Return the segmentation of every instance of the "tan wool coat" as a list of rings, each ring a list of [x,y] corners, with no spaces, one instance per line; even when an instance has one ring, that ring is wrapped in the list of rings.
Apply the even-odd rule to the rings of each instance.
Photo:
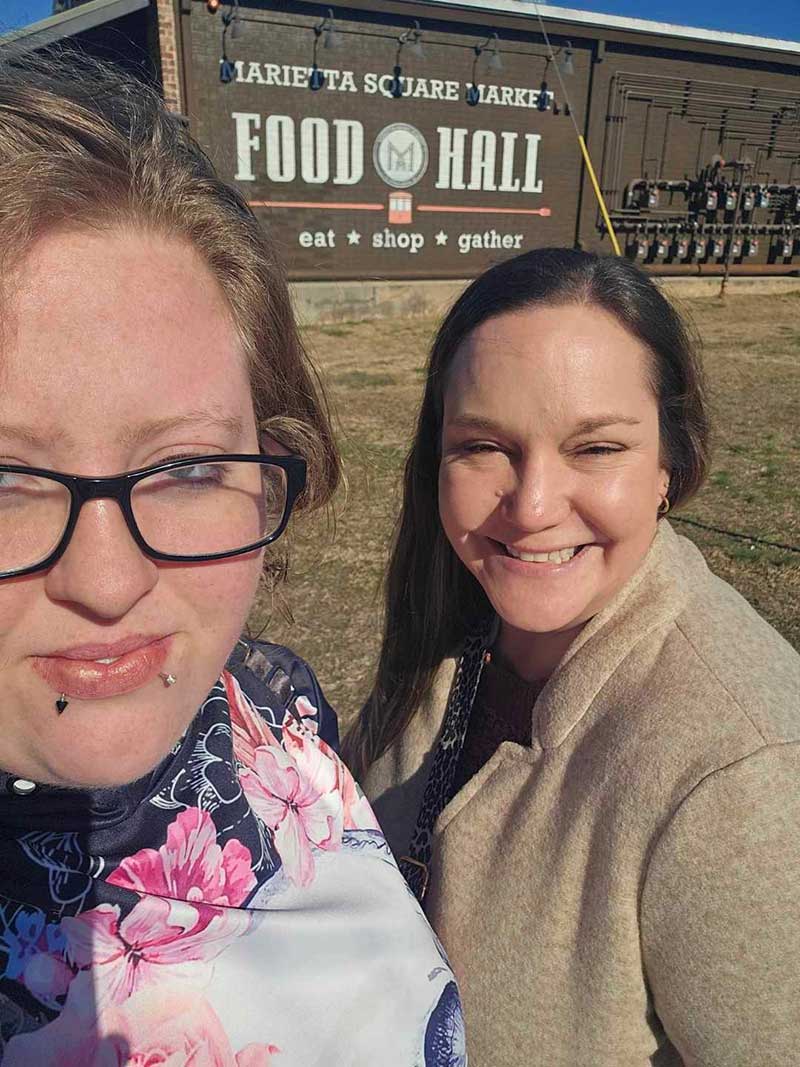
[[[436,825],[427,912],[454,965],[464,998],[470,1067],[789,1067],[800,1063],[800,657],[733,589],[710,572],[698,550],[662,521],[647,559],[632,580],[577,638],[533,707],[533,742],[530,749],[507,741],[446,806]],[[398,742],[371,768],[364,785],[396,855],[406,853],[437,743],[455,663],[441,667],[433,692]]]

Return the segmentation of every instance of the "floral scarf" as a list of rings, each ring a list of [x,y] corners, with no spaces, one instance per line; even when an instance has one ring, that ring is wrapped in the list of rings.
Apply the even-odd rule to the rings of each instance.
[[[375,1064],[396,1067],[461,1067],[467,1063],[457,987],[446,959],[397,869],[369,806],[336,752],[335,719],[307,665],[278,646],[242,644],[172,753],[146,778],[120,789],[80,791],[41,786],[28,796],[15,796],[12,776],[0,774],[0,1063],[5,1067],[308,1067]]]

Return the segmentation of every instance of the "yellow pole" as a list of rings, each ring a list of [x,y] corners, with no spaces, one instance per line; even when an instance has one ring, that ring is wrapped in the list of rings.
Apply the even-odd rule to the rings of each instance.
[[[601,191],[584,138],[581,134],[578,134],[578,139],[582,153],[592,184],[615,254],[619,256],[622,254],[617,237],[610,219],[604,198]]]

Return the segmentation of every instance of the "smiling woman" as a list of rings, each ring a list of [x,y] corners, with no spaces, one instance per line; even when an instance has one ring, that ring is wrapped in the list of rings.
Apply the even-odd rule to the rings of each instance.
[[[522,677],[547,678],[586,621],[596,615],[639,566],[655,534],[658,507],[670,484],[660,448],[658,407],[648,379],[648,360],[642,345],[609,312],[577,305],[512,313],[488,320],[470,334],[450,366],[444,400],[439,494],[442,529],[462,563],[477,579],[503,621],[496,652]],[[477,427],[472,412],[480,413]]]
[[[346,745],[402,867],[451,957],[464,994],[470,1053],[478,1064],[591,1066],[784,1064],[796,1059],[797,956],[800,951],[800,715],[800,657],[731,588],[711,574],[696,548],[675,533],[664,516],[696,492],[706,471],[708,427],[700,369],[685,327],[651,280],[626,261],[552,248],[517,257],[480,276],[453,305],[434,342],[416,434],[406,466],[404,503],[388,573],[385,635],[374,688]]]
[[[295,510],[323,506],[337,486],[339,463],[322,397],[299,339],[283,275],[265,235],[241,197],[218,180],[209,162],[151,89],[90,62],[51,55],[0,69],[0,844],[0,1059],[4,1067],[158,1063],[266,1067],[278,1053],[285,1067],[376,1061],[398,1067],[465,1064],[460,1000],[452,973],[418,906],[410,897],[368,804],[337,754],[337,721],[309,667],[287,649],[241,637],[260,579],[285,573],[273,547]]]

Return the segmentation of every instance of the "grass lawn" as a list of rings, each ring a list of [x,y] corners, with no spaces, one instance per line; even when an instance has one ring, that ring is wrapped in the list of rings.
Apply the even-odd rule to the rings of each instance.
[[[293,534],[291,577],[275,605],[260,599],[251,620],[252,630],[293,648],[311,662],[345,727],[368,691],[380,639],[382,615],[380,584],[399,501],[399,478],[421,391],[424,361],[436,323],[431,320],[411,319],[316,326],[306,331],[307,344],[325,380],[336,415],[348,482],[335,500],[333,524],[318,516],[299,521]],[[703,341],[715,423],[715,457],[708,486],[679,514],[702,523],[800,547],[800,294],[778,296],[753,295],[683,301],[682,309],[692,317]],[[715,571],[732,584],[796,647],[800,648],[800,554],[767,548],[676,522],[676,528],[697,543]]]

